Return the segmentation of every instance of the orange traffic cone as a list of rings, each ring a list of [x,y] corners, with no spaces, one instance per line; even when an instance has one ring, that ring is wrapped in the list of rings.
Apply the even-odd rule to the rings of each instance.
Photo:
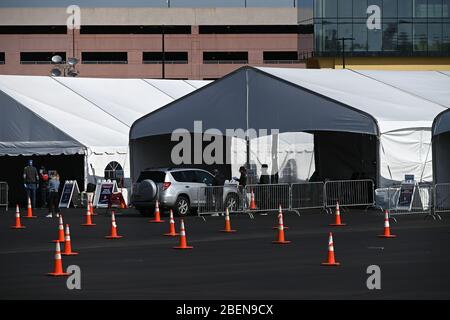
[[[58,238],[57,240],[53,240],[52,242],[56,242],[59,241],[60,243],[64,243],[65,241],[64,229],[64,225],[62,215],[61,213],[59,216],[58,234]]]
[[[384,233],[383,235],[378,235],[378,237],[383,238],[393,238],[397,237],[397,236],[390,233],[389,215],[389,213],[387,209],[385,212]]]
[[[16,205],[15,223],[15,225],[10,227],[13,229],[23,229],[27,227],[21,225],[20,214],[19,205]]]
[[[92,200],[89,201],[89,206],[91,214],[91,216],[97,216],[98,214],[94,212],[94,208]]]
[[[339,202],[337,202],[336,205],[335,219],[335,223],[334,224],[330,224],[330,226],[343,226],[347,225],[345,223],[341,223],[340,214]]]
[[[175,226],[174,218],[173,216],[173,212],[171,208],[170,213],[170,219],[169,223],[170,223],[169,233],[165,233],[164,236],[176,236],[180,234],[176,233]]]
[[[160,218],[159,201],[157,200],[156,202],[154,215],[154,219],[152,219],[148,222],[151,223],[162,223],[165,221],[160,219]]]
[[[328,266],[339,266],[340,264],[340,263],[335,261],[334,248],[332,233],[330,231],[329,235],[328,252],[328,258],[327,262],[322,263],[321,265]]]
[[[115,213],[116,212],[112,211],[111,216],[111,233],[109,236],[105,236],[105,238],[110,239],[119,239],[123,237],[117,234],[117,226],[115,218]]]
[[[282,215],[282,207],[280,203],[279,208],[278,219],[281,213]],[[278,229],[278,226],[275,226],[271,229]],[[284,229],[287,230],[290,228],[286,226],[285,227],[284,225]]]
[[[226,207],[225,220],[225,229],[219,231],[227,233],[232,233],[236,232],[236,230],[232,230],[231,227],[230,217],[229,213],[229,209],[227,208]]]
[[[292,241],[286,241],[285,239],[283,221],[283,215],[284,214],[280,213],[278,215],[278,239],[272,242],[272,243],[277,244],[287,244],[291,242]]]
[[[250,209],[252,210],[256,210],[257,208],[255,200],[255,198],[253,190],[251,190],[251,196]]]
[[[56,250],[54,260],[54,271],[51,273],[47,273],[47,275],[54,276],[67,276],[71,274],[69,273],[65,273],[63,270],[62,261],[62,257],[61,255],[60,244],[58,240],[56,243]]]
[[[33,216],[33,212],[32,208],[31,201],[30,197],[28,197],[27,210],[27,215],[23,217],[26,218],[38,218],[35,216]]]
[[[181,219],[180,235],[180,239],[179,246],[173,247],[175,249],[192,249],[193,247],[187,245],[187,239],[185,230],[184,221],[185,220]]]
[[[65,234],[65,238],[64,251],[62,254],[67,256],[78,255],[78,253],[72,251],[70,233],[69,224],[66,224]]]
[[[87,209],[86,216],[86,221],[83,225],[82,223],[81,226],[94,226],[97,224],[93,224],[92,221],[92,215],[89,204]]]

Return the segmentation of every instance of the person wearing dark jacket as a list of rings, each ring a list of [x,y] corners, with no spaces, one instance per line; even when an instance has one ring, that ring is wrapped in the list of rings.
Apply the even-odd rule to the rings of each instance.
[[[32,208],[35,208],[36,204],[36,190],[39,186],[39,178],[37,170],[33,165],[33,160],[28,160],[28,165],[24,168],[23,175],[24,186],[27,196],[27,203],[29,198],[30,199]]]
[[[220,172],[218,169],[214,169],[213,174],[214,172],[214,177],[212,185],[214,186],[214,190],[213,192],[215,207],[215,211],[222,211],[224,210],[223,205],[223,187],[225,183],[225,178]]]
[[[245,167],[243,166],[242,166],[239,168],[240,176],[239,178],[235,177],[233,179],[237,181],[238,181],[240,187],[242,188],[246,186],[247,182],[247,171]]]
[[[44,166],[41,166],[41,167],[39,171],[39,183],[40,203],[40,207],[43,208],[47,208],[48,188],[49,177],[47,171]]]
[[[270,175],[268,173],[268,166],[267,164],[263,164],[262,166],[260,180],[259,179],[259,184],[270,184],[271,178],[270,180]]]

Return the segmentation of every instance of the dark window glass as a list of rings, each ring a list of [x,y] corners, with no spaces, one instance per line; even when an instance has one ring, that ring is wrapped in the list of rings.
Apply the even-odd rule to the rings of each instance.
[[[410,23],[400,23],[398,26],[398,48],[400,52],[404,53],[408,53],[412,51],[412,24]]]
[[[348,23],[342,23],[338,25],[338,38],[344,38],[342,37],[348,38],[352,38],[352,24]],[[344,43],[346,52],[347,51],[352,47],[352,41],[350,40],[345,40]],[[342,50],[342,40],[339,40],[340,44],[339,50]]]
[[[336,18],[337,16],[337,5],[338,1],[334,0],[323,0],[323,16],[329,18]]]
[[[383,51],[382,50],[382,34],[381,30],[377,30],[375,29],[373,30],[368,30],[368,51],[377,52]]]
[[[64,24],[63,26],[0,26],[0,34],[67,34],[67,28]]]
[[[441,46],[443,52],[450,52],[450,24],[443,24],[442,44],[442,48]]]
[[[195,173],[195,171],[191,170],[185,170],[187,171],[183,171],[184,179],[183,183],[184,182],[191,183],[196,183],[198,182],[197,177]]]
[[[188,63],[188,52],[165,52],[165,62],[168,63]],[[162,63],[163,57],[163,53],[161,52],[143,52],[143,63]]]
[[[179,182],[188,182],[186,177],[184,173],[184,171],[179,171],[177,172],[171,172],[171,174],[176,181]]]
[[[64,52],[21,52],[20,55],[20,60],[21,64],[48,64],[52,63],[51,59],[54,55],[58,55],[61,56],[62,60],[65,61],[66,59],[66,53]]]
[[[118,162],[114,161],[111,161],[106,167],[104,171],[104,176],[106,180],[114,180],[116,181],[119,188],[122,188],[124,185],[124,172],[122,167]]]
[[[201,183],[204,183],[208,185],[212,185],[213,181],[213,177],[211,174],[201,171],[196,171],[197,181]]]
[[[368,30],[365,24],[354,24],[353,27],[353,35],[354,39],[353,44],[353,50],[356,51],[367,51],[367,32]]]
[[[443,0],[443,8],[442,12],[443,10],[442,16],[445,18],[449,18],[450,16],[450,0]]]
[[[428,17],[431,18],[441,18],[442,16],[443,11],[442,0],[428,0]]]
[[[306,25],[299,26],[297,25],[222,25],[203,25],[199,27],[199,33],[202,34],[294,34],[301,33],[303,34],[308,32],[311,33],[311,27]]]
[[[397,23],[387,23],[383,24],[383,51],[393,51],[397,50]]]
[[[147,179],[154,181],[156,183],[160,183],[164,182],[165,177],[165,173],[160,171],[142,171],[137,181],[138,183],[144,180],[148,180]]]
[[[441,50],[442,36],[442,24],[429,24],[428,27],[428,51],[439,51]]]
[[[162,34],[163,30],[163,26],[159,26],[149,25],[145,26],[125,25],[103,25],[99,26],[93,25],[88,26],[81,26],[80,34]],[[164,26],[164,34],[191,34],[191,26]]]
[[[415,23],[413,27],[413,45],[414,51],[427,51],[427,25],[425,24],[419,24]]]
[[[427,16],[427,0],[414,0],[414,17],[426,18]]]
[[[248,52],[205,52],[204,51],[203,56],[204,63],[248,63]]]
[[[398,13],[399,17],[406,18],[412,17],[413,15],[413,0],[400,0],[401,2],[398,6]]]
[[[127,62],[127,52],[82,52],[82,63],[85,64],[126,64]]]
[[[324,35],[323,42],[324,40],[323,45],[325,51],[331,52],[335,52],[337,48],[337,24],[333,23],[328,23],[330,24],[324,24],[323,27],[323,37]]]
[[[293,61],[298,60],[298,53],[295,51],[265,51],[263,54],[264,61]]]
[[[397,0],[383,0],[383,4],[382,17],[384,18],[388,18],[397,17],[398,14],[397,9]],[[398,0],[400,1],[400,5],[403,0]]]
[[[352,17],[352,0],[339,0],[338,3],[338,17]]]
[[[0,52],[0,64],[5,64],[5,54],[4,52]]]
[[[367,2],[366,0],[354,0],[353,3],[353,17],[364,18],[368,17],[366,12],[368,7]]]

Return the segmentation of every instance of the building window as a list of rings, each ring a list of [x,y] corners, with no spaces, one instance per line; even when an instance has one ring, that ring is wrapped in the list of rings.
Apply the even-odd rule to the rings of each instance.
[[[66,53],[64,52],[21,52],[20,55],[20,63],[23,64],[50,64],[52,63],[51,59],[54,55],[58,55],[61,56],[62,60],[65,61],[66,59]]]
[[[80,30],[80,34],[162,34],[163,30],[163,26],[151,25],[140,26],[138,25],[92,25],[88,26],[82,26]],[[164,34],[191,34],[191,26],[183,25],[178,26],[164,26]]]
[[[188,62],[188,52],[165,52],[165,56],[164,54],[166,64],[187,64]],[[161,64],[163,59],[163,53],[161,52],[143,52],[143,63],[146,64]]]
[[[106,180],[116,181],[119,188],[122,188],[124,185],[124,172],[122,167],[118,162],[114,161],[111,161],[106,167],[104,172],[104,176]]]
[[[0,26],[0,34],[67,34],[67,28],[64,24],[59,26]]]
[[[4,52],[0,52],[0,64],[5,64],[5,54]]]
[[[309,25],[300,25],[302,26],[294,25],[200,25],[199,28],[199,34],[289,34],[308,33],[312,33],[311,27],[309,30],[306,27]]]
[[[128,62],[127,56],[127,52],[82,52],[82,63],[85,64],[127,64]]]
[[[247,64],[248,62],[248,52],[204,52],[203,55],[203,63],[206,64]]]
[[[296,51],[264,51],[263,53],[264,63],[269,64],[286,64],[299,63],[299,59],[298,52]]]

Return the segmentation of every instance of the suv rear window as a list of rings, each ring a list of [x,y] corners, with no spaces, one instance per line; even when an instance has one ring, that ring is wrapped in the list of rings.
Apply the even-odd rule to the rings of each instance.
[[[157,171],[144,171],[143,173],[142,171],[137,181],[138,183],[144,180],[150,179],[156,183],[163,183],[165,178],[165,172]]]

